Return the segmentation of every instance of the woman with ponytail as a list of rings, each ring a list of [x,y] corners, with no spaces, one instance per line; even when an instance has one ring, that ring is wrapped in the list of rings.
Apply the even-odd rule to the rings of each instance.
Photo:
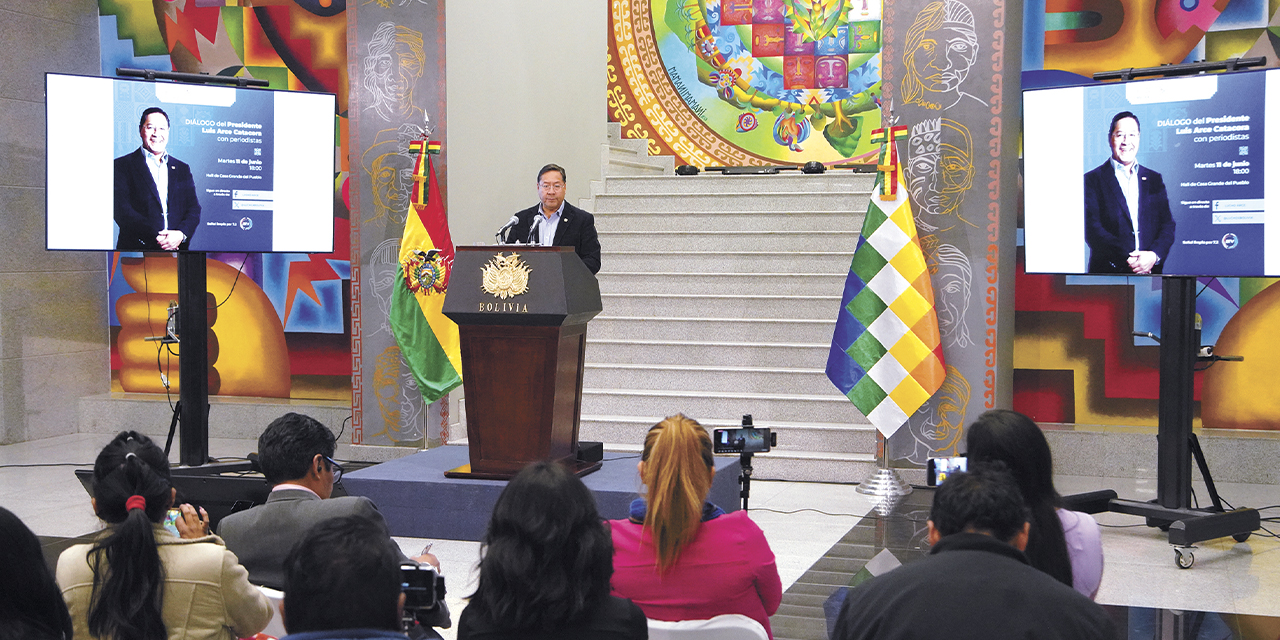
[[[672,621],[710,618],[722,614],[742,614],[759,621],[772,638],[769,618],[780,606],[782,590],[773,553],[761,530],[742,510],[729,514],[707,501],[715,471],[711,437],[699,423],[680,414],[663,420],[648,431],[638,469],[645,488],[644,496],[632,502],[630,519],[609,521],[614,545],[613,594],[636,602],[650,619]]]
[[[992,410],[984,413],[968,428],[966,437],[967,455],[971,462],[1000,461],[1011,471],[1032,514],[1029,540],[1025,552],[1033,566],[1092,599],[1096,596],[1104,569],[1099,526],[1089,514],[1061,509],[1061,499],[1052,482],[1053,462],[1048,442],[1038,425],[1025,415],[1009,410]]]
[[[174,537],[161,524],[177,495],[170,483],[169,463],[163,452],[146,435],[122,431],[104,448],[95,461],[91,504],[107,527],[93,544],[74,545],[61,554],[55,575],[69,609],[77,639],[126,640],[229,639],[252,636],[265,627],[272,615],[266,596],[248,582],[247,572],[216,536],[209,534],[208,515],[187,504],[181,504],[177,527],[182,537]]]

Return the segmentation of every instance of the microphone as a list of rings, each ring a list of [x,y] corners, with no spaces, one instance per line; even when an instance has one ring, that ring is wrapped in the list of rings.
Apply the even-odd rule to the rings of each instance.
[[[543,217],[539,212],[535,217],[531,225],[528,238],[528,243],[532,245],[540,245],[540,229],[543,223]]]
[[[518,217],[513,215],[510,219],[495,235],[496,242],[500,244],[505,244],[504,234],[519,222]]]

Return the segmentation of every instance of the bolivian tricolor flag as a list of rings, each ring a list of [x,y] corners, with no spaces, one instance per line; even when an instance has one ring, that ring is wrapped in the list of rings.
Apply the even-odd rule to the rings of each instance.
[[[455,323],[443,315],[442,307],[454,257],[454,250],[445,213],[428,153],[438,152],[438,143],[415,141],[410,148],[418,152],[414,172],[415,185],[411,192],[411,205],[400,245],[397,281],[393,289],[389,319],[396,340],[426,402],[434,402],[462,383],[459,330]]]

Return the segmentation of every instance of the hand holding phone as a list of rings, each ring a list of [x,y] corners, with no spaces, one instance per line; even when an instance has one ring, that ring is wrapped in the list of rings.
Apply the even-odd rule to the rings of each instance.
[[[176,509],[170,509],[169,514],[179,512],[174,521],[176,535],[182,538],[189,539],[201,538],[211,534],[210,519],[205,509],[195,507],[184,502]],[[165,521],[168,522],[168,514]]]

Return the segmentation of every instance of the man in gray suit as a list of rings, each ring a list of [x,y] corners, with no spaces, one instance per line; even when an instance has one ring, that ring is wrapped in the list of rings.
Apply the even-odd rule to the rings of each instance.
[[[284,581],[283,569],[285,557],[294,545],[314,524],[343,516],[358,516],[377,523],[384,531],[388,530],[384,519],[369,498],[355,496],[331,497],[334,485],[341,477],[341,466],[333,460],[335,437],[328,428],[311,417],[295,413],[288,413],[272,422],[258,439],[259,459],[264,475],[273,488],[265,504],[227,516],[219,522],[218,533],[248,571],[250,582],[278,589],[282,588]],[[412,560],[430,564],[439,569],[439,562],[433,555],[425,553]]]

